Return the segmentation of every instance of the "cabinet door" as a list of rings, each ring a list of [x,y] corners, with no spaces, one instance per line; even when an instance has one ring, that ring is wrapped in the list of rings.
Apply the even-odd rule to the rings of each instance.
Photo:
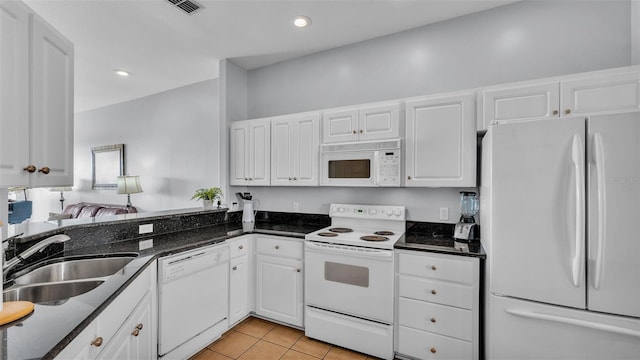
[[[100,355],[98,359],[129,359],[133,360],[138,359],[150,359],[155,358],[155,353],[153,347],[153,327],[151,311],[151,296],[148,292],[147,294],[122,326],[114,336]]]
[[[249,314],[249,270],[248,255],[244,255],[230,261],[230,273],[229,316],[229,323],[234,324]]]
[[[230,177],[229,181],[230,185],[245,185],[248,183],[249,173],[249,124],[245,121],[240,122],[233,122],[230,126],[230,162],[229,166],[230,170]]]
[[[31,155],[32,163],[39,169],[32,176],[32,187],[73,185],[73,90],[74,82],[73,78],[74,64],[73,45],[42,20],[34,15],[32,19],[32,75],[31,79],[32,93]]]
[[[398,103],[372,107],[359,110],[359,121],[358,140],[371,140],[397,138],[399,137],[399,115],[400,107]]]
[[[298,186],[317,186],[319,183],[319,116],[316,112],[312,114],[300,115],[293,118],[292,123],[294,124],[291,139],[293,146],[293,158],[292,162],[293,168],[293,181],[291,185]]]
[[[249,181],[247,185],[252,185],[259,186],[270,185],[270,138],[271,134],[270,129],[270,119],[263,119],[259,120],[253,120],[249,122]]]
[[[475,99],[472,93],[460,94],[462,95],[439,98],[427,98],[418,100],[406,102],[406,171],[407,177],[406,186],[411,187],[429,186],[434,187],[471,187],[476,185],[476,152]]]
[[[283,117],[272,119],[271,128],[271,185],[280,185],[285,186],[292,185],[294,174],[294,166],[293,168],[294,154],[293,148],[294,122],[289,118]]]
[[[558,82],[551,82],[535,85],[487,90],[483,91],[483,120],[480,129],[487,129],[489,124],[493,121],[517,121],[544,118],[555,118],[559,117],[559,107],[560,103],[559,92],[560,86]]]
[[[257,256],[256,287],[256,314],[297,326],[303,326],[303,277],[302,270],[303,264],[302,260],[289,259],[260,255]]]
[[[606,113],[611,112],[630,111],[640,109],[640,72],[636,71],[599,77],[565,81],[561,82],[561,96],[562,116],[581,115],[589,115]]]
[[[343,111],[330,112],[323,114],[323,143],[349,142],[358,140],[358,110],[341,110]]]
[[[0,130],[0,186],[29,186],[29,173],[22,169],[30,164],[29,151],[29,55],[29,10],[20,3],[11,1],[1,1],[0,6],[0,69]]]

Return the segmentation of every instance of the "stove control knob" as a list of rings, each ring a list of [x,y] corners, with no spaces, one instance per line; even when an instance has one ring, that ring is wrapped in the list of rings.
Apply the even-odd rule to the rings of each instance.
[[[397,208],[399,209],[395,209],[394,211],[394,215],[399,217],[400,215],[401,217],[402,212],[401,214],[401,209]]]
[[[377,214],[377,210],[375,209],[369,209],[368,211],[369,215],[375,215]]]
[[[338,210],[336,206],[335,206],[331,207],[331,208],[330,212],[333,213],[337,212]]]
[[[393,211],[392,209],[388,209],[386,212],[386,213],[388,216],[392,216],[393,215]]]
[[[339,209],[338,207],[338,211],[341,213],[344,213],[345,212],[345,208],[341,207]]]

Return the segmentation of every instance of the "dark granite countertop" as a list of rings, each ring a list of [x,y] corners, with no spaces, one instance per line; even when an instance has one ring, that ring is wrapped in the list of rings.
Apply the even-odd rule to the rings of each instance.
[[[156,258],[173,254],[204,246],[223,242],[228,239],[246,234],[242,229],[242,225],[234,219],[234,213],[225,216],[226,210],[215,216],[223,216],[225,222],[204,226],[182,231],[176,231],[175,226],[182,226],[185,222],[192,223],[193,219],[176,221],[170,216],[163,215],[159,218],[145,217],[143,222],[153,222],[155,228],[175,231],[162,234],[155,233],[145,237],[139,236],[129,240],[87,244],[88,239],[84,241],[84,246],[65,245],[63,250],[51,256],[58,258],[65,258],[97,254],[138,253],[136,259],[126,265],[124,269],[90,292],[71,298],[65,302],[57,305],[49,305],[35,304],[35,310],[30,316],[17,322],[0,328],[2,340],[0,348],[0,359],[52,359],[88,325]],[[304,239],[305,234],[327,226],[322,220],[317,225],[312,221],[287,218],[285,214],[271,218],[259,217],[253,232],[258,233],[294,237]],[[73,224],[73,229],[78,232],[85,231],[89,234],[99,233],[103,235],[104,229],[91,224],[93,232],[79,224]],[[142,251],[138,249],[139,241],[153,238],[153,247]],[[114,234],[123,233],[121,229],[111,230]],[[166,222],[175,222],[174,226],[167,225]],[[128,226],[137,228],[138,222]],[[8,282],[4,288],[12,283]]]
[[[155,259],[200,247],[223,242],[228,239],[246,234],[242,229],[240,212],[226,212],[226,208],[212,211],[196,211],[185,214],[171,213],[158,213],[158,217],[148,216],[80,224],[74,223],[69,227],[59,227],[55,231],[47,231],[41,234],[32,233],[10,244],[14,253],[19,253],[32,244],[25,240],[38,241],[38,236],[43,238],[57,233],[65,233],[71,236],[74,242],[69,241],[55,250],[45,252],[44,256],[52,258],[87,256],[102,256],[120,253],[138,253],[137,257],[121,271],[90,292],[72,298],[58,305],[35,304],[35,310],[32,315],[15,323],[0,328],[2,342],[0,348],[0,359],[52,359],[88,325]],[[485,254],[479,242],[470,243],[467,250],[456,249],[453,239],[445,234],[452,232],[452,224],[442,224],[407,222],[407,231],[404,237],[396,244],[396,248],[485,258]],[[254,233],[292,237],[303,239],[305,235],[329,225],[331,220],[326,215],[267,212],[258,212]],[[138,225],[154,223],[154,233],[147,236],[137,235]],[[139,251],[139,241],[152,238],[153,248]]]
[[[479,240],[464,242],[459,242],[454,240],[452,236],[454,224],[445,224],[417,222],[408,221],[405,236],[395,244],[395,249],[400,249],[440,253],[447,254],[476,257],[486,259],[486,254]]]

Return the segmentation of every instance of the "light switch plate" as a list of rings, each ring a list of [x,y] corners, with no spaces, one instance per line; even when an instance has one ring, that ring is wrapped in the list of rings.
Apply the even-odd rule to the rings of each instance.
[[[440,217],[439,215],[440,220],[448,220],[449,218],[449,209],[446,207],[442,207],[444,208],[440,208]]]
[[[153,224],[151,223],[152,224],[147,224],[139,225],[139,234],[153,233]]]
[[[141,240],[139,243],[139,250],[143,250],[148,249],[153,247],[153,239],[149,239],[145,240]]]

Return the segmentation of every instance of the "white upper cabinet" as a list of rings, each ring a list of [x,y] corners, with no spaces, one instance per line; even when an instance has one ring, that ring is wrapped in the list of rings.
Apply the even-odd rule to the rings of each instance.
[[[395,102],[358,108],[334,111],[330,111],[323,114],[322,126],[323,130],[323,143],[331,143],[359,141],[398,138],[400,135],[400,128],[399,113],[400,107],[399,103]]]
[[[343,111],[328,112],[323,114],[323,143],[349,142],[358,140],[358,110],[345,110]]]
[[[36,187],[56,185],[69,185],[73,183],[73,118],[74,114],[73,103],[74,84],[73,77],[74,68],[73,45],[61,36],[44,22],[35,20],[33,24],[32,33],[32,133],[31,156],[32,162],[38,169],[39,174],[32,178],[32,186]]]
[[[232,122],[230,126],[230,185],[261,186],[270,185],[270,130],[271,118]]]
[[[577,115],[590,115],[629,110],[630,111],[640,109],[640,68],[636,70],[622,73],[564,81],[561,82],[561,94],[562,116]]]
[[[558,118],[577,115],[590,115],[624,111],[631,111],[640,109],[640,68],[636,66],[631,68],[607,70],[583,74],[579,74],[540,81],[494,86],[486,88],[479,92],[479,112],[478,130],[486,130],[489,124],[494,121],[519,121],[543,118]]]
[[[318,172],[319,144],[319,113],[307,113],[273,118],[271,125],[271,185],[294,186],[317,186],[319,182]]]
[[[471,92],[442,97],[429,97],[406,101],[406,187],[472,187],[476,185],[476,160],[477,148],[475,114],[475,94]]]
[[[485,90],[483,93],[484,101],[483,112],[480,113],[485,122],[481,124],[481,129],[486,129],[491,121],[502,120],[521,120],[558,117],[559,111],[559,92],[560,87],[558,82],[551,82],[527,86],[511,87],[507,87],[490,90]]]
[[[0,184],[8,186],[15,185],[22,185],[27,186],[29,182],[29,173],[22,169],[30,164],[29,149],[29,81],[29,10],[20,3],[16,2],[2,1],[0,5],[0,79],[0,142]]]
[[[0,36],[0,75],[2,79],[0,91],[0,186],[20,186],[41,187],[73,184],[73,45],[58,33],[21,2],[0,2],[1,29]]]

